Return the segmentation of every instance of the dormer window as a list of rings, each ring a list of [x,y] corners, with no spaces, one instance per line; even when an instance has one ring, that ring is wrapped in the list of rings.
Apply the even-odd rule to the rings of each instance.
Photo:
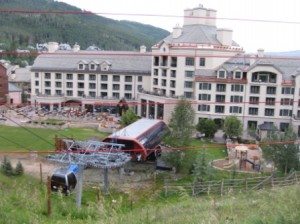
[[[90,70],[96,70],[96,65],[94,64],[90,64]]]
[[[222,70],[218,71],[218,78],[223,79],[227,78],[226,77],[226,71]]]
[[[234,75],[234,79],[242,79],[242,75],[241,71],[235,71]]]
[[[78,63],[78,69],[80,70],[84,70],[84,64],[80,63],[79,65]]]

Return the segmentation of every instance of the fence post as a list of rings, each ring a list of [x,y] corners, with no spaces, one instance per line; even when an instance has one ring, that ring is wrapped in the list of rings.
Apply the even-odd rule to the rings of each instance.
[[[223,192],[224,184],[224,178],[222,178],[221,185],[221,196],[223,196]]]
[[[48,217],[50,217],[52,212],[51,203],[51,179],[49,175],[47,178],[47,213]]]
[[[167,198],[168,190],[168,185],[169,184],[165,183],[165,195]]]

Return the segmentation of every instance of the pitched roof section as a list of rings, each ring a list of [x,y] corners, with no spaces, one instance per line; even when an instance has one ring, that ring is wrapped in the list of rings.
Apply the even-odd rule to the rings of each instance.
[[[88,63],[96,61],[100,63],[109,61],[111,63],[111,67],[110,72],[135,73],[140,73],[151,74],[151,54],[135,52],[127,52],[107,51],[95,52],[85,51],[75,52],[63,51],[59,51],[53,54],[42,54],[37,57],[32,67],[31,71],[67,71],[74,72],[78,71],[78,63],[82,63],[84,60]]]
[[[178,38],[174,38],[173,39],[172,34],[165,38],[163,41],[169,44],[186,43],[199,44],[220,45],[222,44],[217,40],[217,27],[213,26],[203,25],[186,25],[182,27],[182,33]],[[235,41],[232,41],[232,46],[240,47],[239,46]]]

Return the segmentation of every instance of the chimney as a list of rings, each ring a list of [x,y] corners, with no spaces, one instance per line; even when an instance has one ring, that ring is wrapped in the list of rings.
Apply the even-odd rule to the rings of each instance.
[[[76,42],[73,47],[73,52],[77,52],[80,51],[80,45],[76,44],[78,43]]]
[[[182,27],[179,26],[179,24],[175,24],[177,25],[173,28],[172,38],[176,39],[177,38],[181,36],[182,32]]]
[[[140,53],[146,53],[146,47],[147,46],[144,45],[140,46]]]
[[[222,29],[217,29],[217,38],[220,43],[224,46],[231,46],[232,44],[232,35],[233,31],[230,29],[220,28]]]
[[[264,56],[264,49],[261,48],[257,50],[257,57],[259,58],[263,58]]]
[[[216,26],[216,19],[217,11],[213,9],[203,8],[205,7],[201,4],[199,4],[199,6],[195,8],[191,9],[185,9],[184,12],[184,25],[203,25]]]
[[[56,52],[59,48],[59,46],[57,42],[48,42],[48,51],[49,53],[53,53]]]

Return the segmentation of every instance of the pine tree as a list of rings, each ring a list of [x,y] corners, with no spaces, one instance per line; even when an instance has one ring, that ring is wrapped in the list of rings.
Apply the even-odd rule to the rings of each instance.
[[[20,176],[24,174],[24,169],[22,164],[19,160],[16,166],[14,174],[18,176]]]
[[[4,157],[3,164],[2,162],[1,168],[2,172],[6,175],[9,176],[13,175],[13,168],[10,161],[6,158],[8,157]]]

